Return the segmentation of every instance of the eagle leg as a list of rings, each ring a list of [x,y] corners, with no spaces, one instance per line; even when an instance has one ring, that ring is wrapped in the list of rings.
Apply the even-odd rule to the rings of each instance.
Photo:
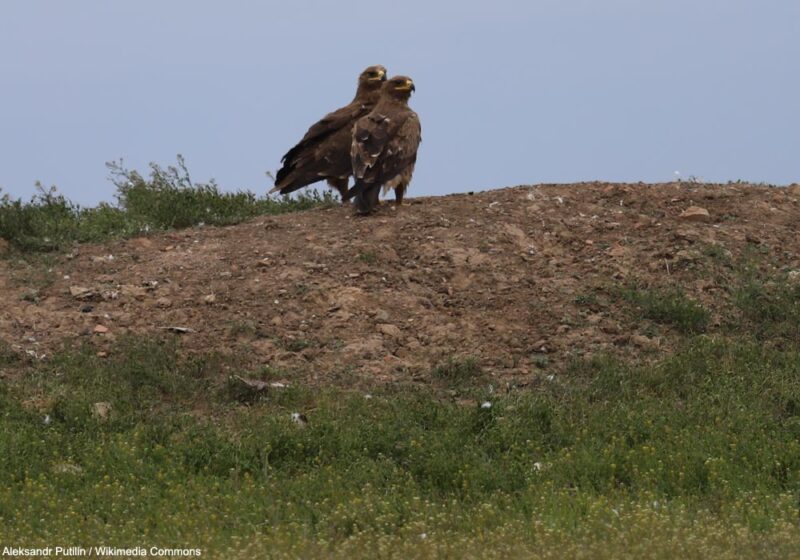
[[[354,185],[350,188],[345,196],[344,200],[348,200],[360,194],[364,191],[367,186],[367,184],[362,181],[356,180]]]
[[[369,214],[374,211],[379,202],[380,188],[379,186],[370,185],[356,194],[354,202],[355,202],[356,209],[359,214]]]
[[[395,187],[395,206],[398,207],[402,205],[403,198],[407,187],[407,183],[401,183]]]
[[[328,178],[327,181],[330,186],[338,191],[340,195],[343,204],[347,202],[348,186],[348,178]]]

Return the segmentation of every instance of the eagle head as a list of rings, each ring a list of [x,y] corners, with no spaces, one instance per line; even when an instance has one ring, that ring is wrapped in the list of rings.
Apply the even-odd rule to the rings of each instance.
[[[406,76],[395,76],[388,80],[383,87],[385,92],[394,97],[407,100],[415,89],[414,83],[412,79]]]
[[[379,65],[375,65],[366,68],[361,74],[358,81],[363,84],[379,84],[386,80],[387,72],[386,67]]]

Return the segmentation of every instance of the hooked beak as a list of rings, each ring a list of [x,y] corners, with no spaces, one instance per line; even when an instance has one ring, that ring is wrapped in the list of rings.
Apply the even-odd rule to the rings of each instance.
[[[386,81],[387,77],[386,72],[384,69],[381,69],[377,70],[377,75],[369,77],[368,80],[372,82],[377,81],[383,82]]]
[[[412,92],[415,91],[415,87],[414,83],[410,80],[407,80],[403,86],[399,87],[397,87],[397,90],[402,91],[408,91]]]

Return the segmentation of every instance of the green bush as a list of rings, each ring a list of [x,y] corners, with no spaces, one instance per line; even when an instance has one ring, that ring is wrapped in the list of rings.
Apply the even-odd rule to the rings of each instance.
[[[0,198],[0,236],[10,242],[18,249],[25,251],[49,251],[58,249],[69,243],[97,241],[117,235],[130,235],[137,233],[136,228],[122,209],[103,204],[91,209],[83,209],[70,201],[56,191],[55,187],[46,189],[37,183],[37,192],[28,203],[17,200],[12,200],[7,193]]]
[[[102,203],[94,208],[83,208],[58,193],[55,187],[47,189],[37,183],[37,192],[29,202],[14,200],[7,194],[0,197],[0,238],[5,238],[19,251],[50,251],[62,249],[73,243],[102,241],[106,239],[134,236],[152,231],[203,225],[228,225],[237,223],[258,215],[286,213],[334,204],[334,199],[330,192],[302,193],[295,198],[285,197],[278,199],[267,196],[259,197],[249,191],[221,192],[213,180],[206,183],[193,183],[182,157],[178,156],[178,165],[164,168],[151,163],[149,176],[145,178],[137,172],[125,169],[121,162],[108,163],[112,182],[116,188],[116,205]]]
[[[705,332],[710,319],[709,312],[704,307],[688,297],[680,288],[675,287],[667,289],[628,289],[623,292],[623,299],[636,306],[638,314],[641,318],[648,319],[661,324],[672,326],[681,332],[689,334]]]
[[[800,341],[800,282],[790,282],[786,277],[778,277],[768,281],[758,278],[749,278],[734,290],[733,296],[734,303],[740,314],[739,318],[739,327],[745,329],[761,340],[767,340],[777,343],[784,343],[788,340]]]
[[[450,385],[457,386],[467,385],[482,381],[485,377],[485,372],[478,362],[477,359],[471,356],[452,356],[434,368],[432,374],[435,379],[441,380]]]

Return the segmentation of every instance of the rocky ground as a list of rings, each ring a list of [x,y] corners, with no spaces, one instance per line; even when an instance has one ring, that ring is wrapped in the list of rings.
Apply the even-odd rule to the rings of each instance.
[[[124,335],[179,336],[186,351],[216,351],[234,356],[247,367],[262,365],[316,384],[410,381],[426,382],[434,366],[454,356],[472,356],[500,384],[529,385],[554,372],[573,357],[605,353],[638,355],[674,345],[680,336],[669,329],[650,330],[617,295],[624,288],[677,285],[712,312],[712,323],[719,320],[728,300],[725,267],[751,253],[764,256],[758,264],[791,274],[800,269],[800,186],[777,188],[740,184],[584,184],[523,186],[471,194],[415,199],[398,211],[385,204],[375,216],[358,218],[345,206],[257,219],[232,227],[191,229],[99,245],[80,245],[70,253],[43,259],[0,258],[0,337],[10,348],[42,360],[64,345],[90,344],[100,356],[111,355]]]

